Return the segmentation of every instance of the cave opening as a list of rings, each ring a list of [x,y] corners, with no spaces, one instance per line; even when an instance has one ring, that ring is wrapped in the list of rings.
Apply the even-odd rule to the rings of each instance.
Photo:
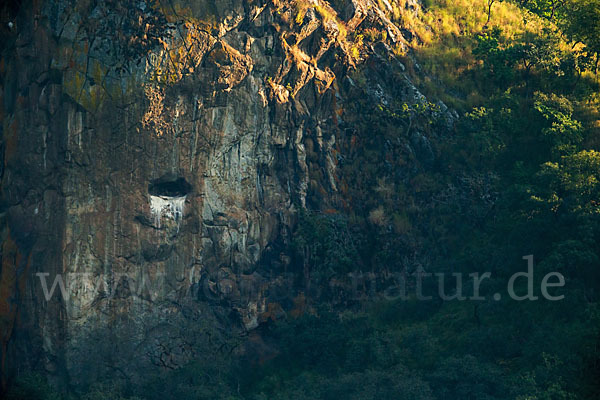
[[[191,192],[191,186],[185,179],[180,177],[176,179],[161,179],[151,182],[148,188],[149,194],[153,196],[166,197],[183,197]]]

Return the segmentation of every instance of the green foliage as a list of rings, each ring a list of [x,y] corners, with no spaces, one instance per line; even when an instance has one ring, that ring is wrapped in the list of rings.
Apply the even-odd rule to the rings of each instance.
[[[521,0],[520,5],[530,10],[536,14],[540,16],[551,20],[554,19],[557,14],[557,11],[559,11],[566,5],[564,4],[568,2],[564,0]]]
[[[566,3],[564,14],[559,23],[565,32],[573,41],[584,43],[589,52],[595,55],[595,66],[597,69],[598,63],[598,56],[600,52],[600,24],[597,23],[600,21],[600,1],[596,0],[573,0]]]
[[[350,231],[345,217],[339,214],[327,214],[308,211],[300,211],[298,225],[295,232],[292,245],[298,258],[302,261],[302,264],[310,266],[312,273],[323,279],[328,278],[334,274],[348,272],[354,270],[355,263],[358,257],[356,246],[356,239]]]
[[[471,355],[467,355],[460,358],[449,357],[441,363],[433,374],[432,378],[434,390],[439,398],[468,399],[497,399],[506,398],[508,392],[502,371],[496,366],[487,364],[481,362]]]
[[[574,53],[570,50],[566,50],[560,47],[561,40],[558,32],[547,28],[538,33],[526,32],[509,40],[503,36],[502,30],[495,27],[492,31],[483,33],[476,37],[476,45],[473,51],[473,55],[483,62],[483,68],[484,76],[493,80],[496,85],[490,89],[497,88],[504,90],[509,87],[518,87],[522,85],[529,87],[547,87],[553,90],[571,90],[578,83],[581,72],[588,67],[580,53]]]
[[[582,126],[580,122],[573,119],[573,105],[567,98],[553,94],[548,96],[542,93],[536,93],[534,99],[534,107],[543,117],[546,121],[545,127],[542,128],[541,133],[547,138],[550,143],[552,151],[554,151],[558,154],[570,154],[583,139]]]
[[[596,0],[523,0],[520,4],[538,15],[553,21],[558,25],[571,41],[584,44],[586,53],[587,63],[591,64],[596,72],[599,60],[598,55],[600,52],[600,28],[598,22],[600,19],[600,1]]]
[[[561,162],[549,162],[544,164],[540,172],[540,176],[545,182],[545,188],[544,199],[546,204],[550,204],[552,211],[557,212],[576,213],[591,217],[597,217],[600,213],[600,153],[593,150],[585,150],[562,157]]]
[[[240,378],[236,376],[236,365],[228,355],[215,354],[210,357],[200,358],[181,369],[158,375],[153,379],[145,383],[137,390],[145,400],[160,400],[168,398],[198,400],[238,400],[242,398],[236,389]]]

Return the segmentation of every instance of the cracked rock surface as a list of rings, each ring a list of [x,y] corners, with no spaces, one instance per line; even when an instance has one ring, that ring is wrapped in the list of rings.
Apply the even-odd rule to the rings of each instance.
[[[290,238],[298,210],[311,202],[325,208],[340,208],[344,196],[338,191],[340,143],[346,140],[340,110],[356,96],[369,96],[383,105],[391,95],[412,103],[425,101],[385,43],[364,50],[370,62],[355,58],[348,32],[372,25],[386,32],[390,44],[408,46],[400,30],[373,1],[224,1],[164,2],[129,2],[140,19],[141,39],[121,38],[109,2],[100,1],[95,8],[84,2],[50,0],[27,2],[31,9],[19,15],[17,27],[7,34],[0,63],[2,107],[1,177],[2,287],[2,327],[3,374],[14,368],[42,368],[58,382],[79,387],[107,375],[132,381],[158,368],[175,369],[198,356],[198,350],[218,347],[225,338],[244,334],[273,314],[271,304],[287,304],[303,290],[287,274]],[[59,273],[66,281],[66,299],[57,294],[46,302],[39,274],[47,274],[48,288]],[[373,68],[369,91],[359,92],[350,75],[357,68]],[[428,160],[433,157],[428,139],[417,132],[411,139],[416,152]],[[410,13],[418,4],[409,2]]]

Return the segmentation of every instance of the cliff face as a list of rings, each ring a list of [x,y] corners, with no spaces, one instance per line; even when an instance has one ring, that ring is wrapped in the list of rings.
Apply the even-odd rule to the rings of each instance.
[[[343,187],[348,184],[337,166],[351,144],[352,121],[361,116],[344,114],[359,97],[375,104],[399,100],[413,105],[426,103],[393,53],[407,51],[406,35],[385,16],[387,11],[371,0],[332,1],[275,1],[115,2],[47,1],[25,2],[17,13],[3,15],[2,88],[1,204],[2,260],[0,295],[3,376],[24,368],[42,369],[59,382],[75,386],[87,384],[102,376],[131,379],[160,368],[174,369],[198,356],[198,349],[211,349],[256,327],[262,321],[293,307],[293,299],[306,289],[300,278],[290,272],[290,237],[299,209],[306,207],[343,210],[348,201]],[[411,139],[412,151],[425,161],[432,156],[427,137],[417,135]],[[50,300],[45,300],[44,283],[50,290],[58,273],[64,280],[66,297],[61,296],[59,284]],[[369,28],[382,37],[365,44],[357,33]],[[401,12],[418,13],[418,4],[407,2]],[[440,112],[451,125],[453,115],[444,108]],[[356,70],[368,78],[361,84],[356,82]]]

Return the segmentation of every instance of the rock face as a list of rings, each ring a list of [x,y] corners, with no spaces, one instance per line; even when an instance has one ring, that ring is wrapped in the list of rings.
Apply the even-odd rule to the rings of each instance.
[[[357,95],[372,96],[374,102],[383,103],[392,94],[412,103],[426,101],[406,76],[388,46],[407,47],[402,34],[375,2],[367,0],[337,1],[264,1],[124,2],[99,1],[93,6],[84,2],[51,0],[23,2],[19,13],[5,15],[15,26],[4,30],[0,73],[2,77],[1,209],[2,261],[0,297],[3,376],[24,368],[42,369],[58,383],[76,387],[106,376],[132,380],[159,368],[174,369],[199,356],[198,349],[209,349],[256,326],[275,309],[269,304],[286,304],[303,290],[294,278],[282,273],[290,267],[289,240],[298,210],[309,203],[335,209],[343,202],[337,165],[345,136],[340,110]],[[360,45],[347,32],[373,26],[386,34],[388,44]],[[367,91],[359,93],[350,74],[358,68],[373,68]],[[415,149],[430,161],[433,156],[427,138],[414,134]],[[47,300],[57,276],[65,282],[63,297],[59,280]],[[412,13],[418,5],[411,3],[407,9]],[[125,9],[125,18],[115,18]]]

